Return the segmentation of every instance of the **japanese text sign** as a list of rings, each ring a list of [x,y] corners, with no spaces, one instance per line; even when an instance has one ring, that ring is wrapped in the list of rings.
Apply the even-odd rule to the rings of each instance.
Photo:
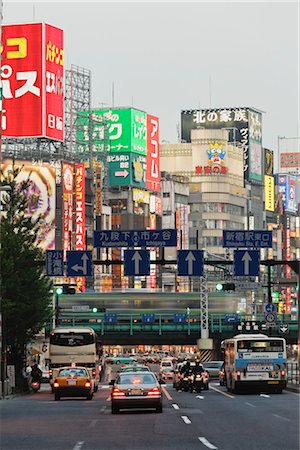
[[[159,135],[159,118],[149,115],[147,115],[147,158],[146,181],[146,188],[153,191],[160,192],[160,158]]]
[[[176,247],[177,243],[177,230],[173,229],[164,229],[162,230],[128,231],[94,231],[94,248],[113,247],[154,247],[171,246]]]
[[[50,25],[42,23],[35,23],[31,24],[5,25],[2,28],[2,40],[3,44],[2,55],[2,68],[1,75],[3,87],[3,109],[2,128],[4,137],[46,137],[63,141],[63,104],[64,100],[63,87],[63,31]]]
[[[63,248],[65,251],[70,249],[71,243],[72,222],[73,212],[73,164],[63,163],[62,179],[63,183],[63,228]]]
[[[272,231],[261,230],[241,231],[235,231],[223,230],[223,247],[232,248],[272,248]]]
[[[64,276],[64,270],[63,251],[61,250],[47,250],[46,253],[46,272],[47,276],[53,276],[55,277]]]

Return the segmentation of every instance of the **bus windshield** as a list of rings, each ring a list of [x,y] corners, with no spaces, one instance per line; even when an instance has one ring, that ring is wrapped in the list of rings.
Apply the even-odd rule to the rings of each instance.
[[[78,332],[75,333],[71,332],[61,332],[57,333],[57,332],[50,335],[50,344],[54,345],[71,347],[88,345],[91,344],[95,343],[95,338],[93,334],[89,332],[78,333]]]
[[[237,342],[237,348],[239,351],[256,352],[283,352],[284,348],[283,347],[283,341],[279,340],[241,340]]]

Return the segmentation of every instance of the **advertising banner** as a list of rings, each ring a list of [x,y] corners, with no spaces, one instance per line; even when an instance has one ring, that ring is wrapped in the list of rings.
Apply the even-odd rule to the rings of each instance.
[[[73,226],[72,227],[73,207],[73,199],[74,179],[73,181],[74,173],[74,169],[72,164],[67,163],[63,163],[62,177],[63,193],[63,212],[62,216],[63,226],[63,250],[66,251],[71,249],[71,237]]]
[[[274,192],[275,186],[274,181],[274,177],[266,175],[264,177],[265,201],[265,209],[268,211],[274,211],[275,191]]]
[[[17,181],[20,182],[26,181],[29,177],[31,182],[28,192],[28,197],[30,197],[27,214],[36,220],[39,215],[43,216],[39,228],[38,237],[39,247],[45,250],[51,250],[55,249],[55,191],[56,187],[55,182],[55,167],[48,163],[34,163],[27,161],[16,160],[14,163],[15,167],[23,167],[18,176]],[[3,162],[2,167],[3,173],[7,176],[8,171],[12,169],[12,160],[7,159]]]
[[[289,169],[293,168],[295,169],[300,168],[300,152],[292,152],[288,153],[281,153],[280,156],[280,168],[284,168],[282,169],[289,168]]]
[[[279,192],[282,196],[283,203],[284,205],[285,211],[294,213],[297,211],[296,194],[296,177],[291,175],[285,175],[279,174],[277,177],[277,184],[279,188]]]
[[[144,156],[132,153],[122,154],[112,154],[108,155],[107,159],[108,163],[109,181],[109,186],[116,186],[120,185],[127,186],[129,185],[134,186],[141,188],[145,188],[146,184],[145,177],[146,179],[146,157]]]
[[[181,111],[181,138],[183,142],[191,142],[191,129],[227,129],[229,133],[229,140],[232,144],[237,143],[242,147],[244,154],[244,172],[246,180],[262,182],[262,128],[261,113],[248,108],[240,107],[234,108],[213,109],[195,110],[185,110]]]
[[[273,151],[268,149],[264,148],[264,171],[265,175],[273,175],[274,169],[274,155]]]
[[[102,162],[94,161],[94,174],[95,194],[95,214],[97,215],[101,215],[102,213]]]
[[[80,164],[76,164],[75,169],[75,191],[76,213],[75,227],[76,241],[76,250],[86,250],[85,233],[85,168],[83,163]],[[77,292],[85,292],[85,277],[76,277]]]
[[[2,69],[1,74],[3,89],[3,110],[2,125],[4,137],[48,137],[52,139],[63,140],[64,125],[63,120],[63,105],[64,101],[63,86],[63,31],[55,27],[42,23],[7,25],[2,26],[3,45],[2,54]]]
[[[147,114],[147,157],[146,184],[146,189],[158,192],[160,191],[160,155],[159,132],[159,119],[156,117]]]

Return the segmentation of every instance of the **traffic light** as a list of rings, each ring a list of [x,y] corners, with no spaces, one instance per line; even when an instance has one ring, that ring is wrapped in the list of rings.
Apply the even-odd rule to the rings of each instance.
[[[63,289],[60,287],[58,288],[56,288],[55,292],[57,295],[61,295],[63,293]]]
[[[68,284],[62,284],[61,287],[57,287],[55,290],[56,295],[66,294],[70,295],[74,295],[76,293],[76,289]]]
[[[233,283],[218,283],[216,286],[216,290],[219,291],[234,291],[235,289],[235,284]]]
[[[97,307],[93,307],[92,310],[93,313],[97,313],[98,312],[98,308]]]

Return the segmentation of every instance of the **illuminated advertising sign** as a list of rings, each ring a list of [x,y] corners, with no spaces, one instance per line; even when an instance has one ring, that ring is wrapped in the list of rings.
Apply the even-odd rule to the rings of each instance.
[[[274,205],[275,195],[274,191],[275,187],[274,182],[274,178],[271,176],[265,175],[264,178],[265,199],[265,209],[268,211],[274,211]]]
[[[160,191],[160,155],[159,132],[159,119],[156,117],[147,114],[147,159],[146,182],[146,189],[158,192]]]
[[[85,168],[83,163],[75,165],[75,191],[76,213],[75,225],[76,245],[76,250],[86,250],[85,243],[86,245],[85,238]],[[76,277],[77,291],[80,292],[85,292],[85,277]]]
[[[294,212],[294,214],[297,210],[296,195],[296,177],[291,175],[283,175],[279,174],[278,176],[277,174],[277,184],[279,188],[279,192],[282,196],[283,203],[284,205],[285,211],[290,212]]]
[[[29,178],[31,182],[28,192],[28,196],[30,199],[27,214],[35,220],[41,215],[42,219],[40,223],[37,239],[39,247],[44,250],[51,250],[55,249],[55,191],[56,187],[55,182],[55,167],[49,163],[33,163],[26,161],[15,160],[15,167],[23,167],[16,181],[21,182],[25,181]],[[12,169],[12,160],[5,160],[1,167],[5,175]]]
[[[104,130],[106,127],[107,148],[109,153],[127,153],[132,152],[146,156],[147,133],[146,122],[146,113],[132,108],[106,109],[86,111],[80,112],[78,116],[79,125],[77,128],[77,142],[80,142],[77,146],[77,152],[89,152],[90,142],[89,130],[92,128],[92,151],[97,152],[104,151],[104,140],[105,134]]]
[[[63,222],[63,250],[67,251],[71,249],[71,237],[73,226],[72,227],[73,205],[73,184],[74,182],[73,177],[74,173],[73,164],[63,163],[62,177],[63,193],[63,214],[62,218]]]
[[[229,140],[232,144],[237,143],[242,147],[244,154],[244,172],[246,180],[262,182],[262,126],[261,113],[248,108],[224,108],[222,109],[186,110],[181,111],[181,138],[183,142],[191,142],[191,130],[196,129],[227,129],[229,133]]]
[[[219,143],[217,141],[209,143],[209,148],[207,151],[207,165],[197,165],[195,168],[195,174],[198,175],[225,174],[229,173],[228,172],[228,167],[225,166],[225,161],[226,151],[223,147],[223,143]]]
[[[94,161],[94,175],[95,195],[95,214],[98,215],[102,214],[102,162]]]
[[[108,163],[109,181],[109,186],[121,186],[119,185],[128,186],[128,185],[135,186],[141,188],[145,188],[146,184],[145,180],[146,174],[146,157],[144,156],[133,153],[127,153],[122,154],[112,154],[108,155],[107,159]]]
[[[3,42],[1,75],[3,88],[3,105],[2,128],[4,137],[46,137],[62,141],[64,136],[63,105],[64,100],[63,87],[63,31],[55,27],[43,23],[7,25],[2,27]]]
[[[268,149],[264,148],[264,171],[265,175],[273,175],[274,167],[274,155],[273,151]]]

